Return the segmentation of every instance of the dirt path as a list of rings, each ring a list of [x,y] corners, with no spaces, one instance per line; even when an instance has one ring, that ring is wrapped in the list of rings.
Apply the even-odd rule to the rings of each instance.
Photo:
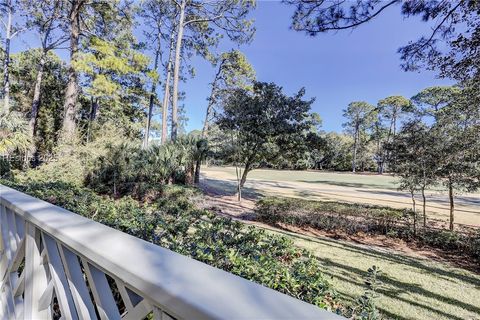
[[[288,171],[284,179],[275,181],[266,179],[250,178],[245,185],[243,207],[253,207],[253,200],[263,195],[271,195],[304,198],[314,200],[327,200],[362,203],[376,205],[382,205],[397,208],[411,208],[411,200],[408,194],[397,191],[393,188],[376,188],[374,184],[370,182],[372,177],[364,177],[370,183],[360,187],[358,182],[349,184],[344,182],[335,184],[330,181],[321,182],[315,181],[294,181],[296,172]],[[222,168],[213,168],[204,169],[202,180],[202,185],[208,195],[215,198],[218,203],[226,206],[234,213],[242,209],[231,205],[235,202],[235,189],[236,183],[233,174]],[[456,223],[474,226],[480,226],[480,194],[470,194],[456,197]],[[427,195],[427,213],[430,217],[443,220],[447,224],[449,213],[449,204],[447,195],[436,191],[429,191]],[[422,203],[417,195],[417,204],[420,210]],[[361,181],[362,177],[354,177]]]

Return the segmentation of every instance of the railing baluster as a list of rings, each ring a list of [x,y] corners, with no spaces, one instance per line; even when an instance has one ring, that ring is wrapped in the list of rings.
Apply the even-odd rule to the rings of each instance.
[[[8,225],[8,231],[9,247],[10,255],[9,260],[10,260],[9,264],[11,264],[11,260],[13,257],[17,249],[18,241],[19,240],[16,231],[15,224],[15,220],[14,213],[10,210],[7,207],[4,211],[4,212],[6,216],[6,220]]]
[[[132,302],[125,286],[120,280],[116,279],[115,278],[115,282],[119,291],[120,294],[127,310],[128,311],[132,310],[134,307],[133,302]]]
[[[78,313],[79,319],[90,319],[94,320],[97,319],[93,303],[92,303],[80,265],[77,255],[61,245],[59,245],[59,250],[65,269]]]
[[[129,320],[142,319],[146,317],[152,310],[152,306],[144,299],[126,287],[124,283],[119,279],[115,279],[115,282],[124,303],[127,311],[125,315],[122,316],[122,320]]]
[[[13,257],[9,266],[9,272],[16,272],[20,266],[25,256],[25,238],[21,239],[17,247],[17,249],[13,256]]]
[[[122,318],[122,320],[132,320],[143,319],[152,311],[152,307],[151,304],[144,300],[143,301],[136,305],[133,309],[129,310],[128,311]]]
[[[41,262],[40,251],[40,237],[39,233],[34,225],[28,222],[27,222],[25,227],[26,233],[25,267],[25,282],[24,305],[24,315],[25,319],[47,319],[49,315],[48,309],[40,310],[40,299],[47,287],[47,280],[44,266]]]
[[[21,274],[14,288],[13,293],[14,297],[20,296],[23,294],[25,286],[25,269]]]
[[[16,214],[14,214],[15,218],[15,228],[17,232],[17,236],[19,240],[22,239],[24,239],[25,235],[24,227],[25,223],[25,221],[20,215]]]
[[[7,304],[5,303],[1,303],[0,306],[0,319],[2,320],[6,320],[8,319],[8,315]],[[6,293],[4,290],[0,290],[0,301],[6,301]]]
[[[3,251],[2,258],[0,261],[0,277],[3,281],[5,277],[6,272],[7,272],[11,257],[9,236],[8,225],[6,214],[6,208],[2,205],[0,205],[0,224],[2,241]]]
[[[18,287],[20,280],[17,272],[15,271],[10,273],[10,293],[14,303],[15,315],[15,319],[19,319],[23,318],[23,299],[20,295],[15,295],[16,289]]]
[[[17,247],[16,238],[13,234],[12,229],[12,225],[13,213],[3,206],[0,206],[0,214],[1,234],[3,245],[5,249],[5,254],[2,255],[0,275],[1,279],[0,286],[0,292],[2,292],[4,308],[3,312],[7,319],[16,319],[15,310],[15,306],[16,302],[13,295],[13,288],[19,275],[11,272],[11,266],[16,258],[16,249]]]
[[[53,238],[46,234],[42,233],[45,249],[46,247],[50,272],[55,289],[56,296],[61,310],[62,319],[73,320],[77,320],[78,318],[72,295],[67,280],[56,242]]]
[[[94,266],[89,263],[86,259],[82,259],[82,264],[86,273],[90,287],[92,291],[97,308],[100,314],[100,319],[110,320],[121,319],[121,317],[114,299],[107,279],[104,273],[100,270]]]

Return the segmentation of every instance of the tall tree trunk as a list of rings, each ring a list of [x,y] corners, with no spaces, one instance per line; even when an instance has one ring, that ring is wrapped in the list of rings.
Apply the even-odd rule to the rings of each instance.
[[[164,97],[162,105],[162,127],[161,144],[165,144],[167,140],[167,127],[168,111],[168,107],[170,99],[170,89],[171,71],[173,60],[174,39],[173,32],[170,38],[170,42],[169,55],[166,70],[166,76],[164,90]]]
[[[145,131],[143,146],[145,149],[148,147],[149,139],[151,124],[151,120],[153,112],[154,107],[154,103],[156,92],[157,80],[154,80],[151,87],[149,101],[149,106]],[[155,52],[154,70],[157,71],[160,52],[161,48],[160,37],[158,37],[158,45]]]
[[[179,10],[180,10],[179,15],[177,35],[176,44],[175,55],[175,59],[173,79],[172,107],[172,126],[171,139],[176,140],[178,133],[178,92],[179,78],[181,58],[182,44],[184,29],[185,12],[186,0],[182,0]]]
[[[99,107],[98,102],[98,98],[91,97],[91,106],[88,124],[87,133],[87,142],[91,141],[90,140],[91,134],[91,128],[93,123],[97,117],[98,115],[98,111]]]
[[[382,150],[382,154],[381,167],[380,174],[383,174],[385,169],[386,154],[385,150]],[[393,122],[392,123],[391,121],[390,126],[387,136],[386,142],[388,143],[390,142],[390,138],[392,134]]]
[[[452,232],[454,228],[454,200],[453,189],[453,185],[452,181],[449,181],[449,192],[450,210],[450,215],[449,228]]]
[[[209,126],[209,118],[210,120],[213,104],[211,101],[209,101],[207,107],[204,123],[202,130],[202,135],[201,133],[202,138],[207,138],[208,134]]]
[[[83,5],[83,1],[75,0],[72,2],[69,16],[70,32],[70,64],[68,70],[68,80],[65,93],[64,108],[64,116],[61,135],[62,142],[69,142],[74,137],[76,126],[75,119],[76,109],[76,105],[78,98],[78,76],[73,64],[76,61],[79,48],[80,26],[80,16],[81,6]]]
[[[36,80],[34,89],[34,93],[31,110],[29,123],[30,133],[30,137],[33,138],[36,128],[36,123],[39,111],[40,104],[41,90],[42,81],[46,60],[47,51],[43,51],[38,67]]]
[[[377,138],[376,145],[376,153],[379,158],[377,158],[377,173],[382,174],[382,163],[380,149],[380,140],[378,130],[377,131],[377,135],[376,140]]]
[[[393,121],[393,135],[392,139],[394,143],[395,142],[396,134],[396,125],[397,119],[395,115],[392,121]]]
[[[3,77],[4,77],[2,94],[4,101],[4,113],[7,114],[10,110],[9,99],[10,87],[9,76],[10,54],[11,31],[12,19],[12,7],[11,0],[7,0],[5,6],[7,13],[7,17],[5,39],[4,58],[3,73],[4,71]]]
[[[352,168],[352,172],[355,173],[356,167],[356,157],[357,153],[358,135],[358,128],[355,128],[354,139],[353,153]]]
[[[213,110],[213,106],[215,102],[215,97],[217,89],[217,85],[219,77],[220,77],[224,62],[224,60],[222,60],[220,64],[214,79],[212,86],[210,97],[208,103],[206,112],[205,119],[202,131],[202,137],[205,138],[208,136],[209,123]]]

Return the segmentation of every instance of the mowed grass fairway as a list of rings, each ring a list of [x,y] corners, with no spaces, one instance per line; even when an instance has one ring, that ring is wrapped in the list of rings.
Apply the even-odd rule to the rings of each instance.
[[[383,314],[389,318],[396,319],[480,319],[480,275],[458,268],[420,257],[408,256],[389,249],[377,248],[321,237],[316,237],[301,235],[285,231],[274,231],[288,236],[292,238],[296,244],[312,251],[323,264],[325,274],[331,277],[330,281],[342,299],[346,301],[355,301],[365,290],[364,283],[368,268],[373,265],[380,267],[382,274],[379,279],[381,283],[378,291],[379,295],[377,305]]]
[[[398,179],[389,175],[339,173],[331,172],[309,171],[274,170],[257,169],[249,173],[245,187],[244,194],[248,197],[254,197],[262,195],[271,195],[291,197],[297,197],[314,200],[328,200],[388,206],[396,208],[412,208],[410,194],[398,190]],[[212,192],[222,194],[234,194],[236,182],[235,168],[231,167],[203,167],[203,183]],[[456,195],[455,212],[455,223],[474,226],[480,226],[480,194],[463,194]],[[447,223],[449,214],[449,203],[447,194],[441,189],[427,191],[427,213],[430,218],[438,219]],[[422,204],[420,195],[416,195],[419,211]]]
[[[368,268],[375,265],[381,268],[379,295],[376,305],[388,319],[472,319],[480,320],[480,275],[454,266],[449,263],[427,258],[419,252],[411,251],[407,253],[387,248],[361,244],[319,236],[300,234],[275,228],[253,221],[244,221],[250,224],[255,224],[274,232],[288,236],[299,246],[312,251],[321,262],[327,275],[342,301],[353,302],[366,290],[364,283]],[[267,170],[255,170],[249,174],[243,194],[246,200],[239,204],[233,195],[236,191],[235,169],[230,167],[208,167],[203,170],[202,185],[212,203],[221,208],[224,213],[239,217],[253,209],[255,199],[263,195],[298,197],[315,200],[331,200],[347,202],[356,202],[397,207],[411,207],[410,197],[406,193],[397,191],[397,179],[389,175],[370,175],[343,173]],[[480,198],[478,194],[458,196],[456,214],[457,222],[480,226]],[[448,221],[448,197],[439,190],[428,191],[428,210],[431,217]]]

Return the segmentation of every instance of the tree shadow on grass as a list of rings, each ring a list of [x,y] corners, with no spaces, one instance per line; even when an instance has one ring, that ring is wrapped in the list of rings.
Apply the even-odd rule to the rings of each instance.
[[[342,249],[356,254],[360,254],[383,261],[389,261],[395,263],[402,264],[419,270],[419,272],[431,274],[441,279],[453,282],[462,281],[473,285],[476,289],[480,289],[480,279],[464,274],[457,273],[425,265],[422,260],[389,252],[377,250],[340,241],[326,238],[316,238],[295,234],[285,230],[279,232],[292,237],[329,246],[336,246]],[[406,282],[394,279],[385,274],[380,276],[379,280],[389,287],[379,289],[379,293],[392,299],[402,301],[406,303],[450,319],[464,319],[456,314],[451,314],[420,302],[399,296],[400,294],[411,293],[440,301],[455,307],[459,307],[474,313],[480,315],[480,306],[471,304],[424,289],[421,285]],[[367,271],[351,266],[332,261],[331,259],[318,257],[316,258],[326,267],[324,273],[340,280],[344,282],[348,282],[360,287],[364,287],[363,280],[367,275]],[[382,310],[383,314],[392,318],[405,319],[400,315],[394,314],[386,310]]]
[[[356,245],[340,240],[335,240],[325,237],[320,238],[318,237],[306,236],[291,232],[285,229],[281,230],[276,229],[278,232],[288,236],[306,241],[319,243],[319,244],[339,247],[344,250],[382,260],[386,260],[391,262],[405,265],[411,267],[413,267],[427,273],[432,273],[445,280],[453,281],[457,280],[469,283],[473,285],[478,289],[480,289],[480,278],[477,278],[464,274],[455,273],[441,269],[432,267],[422,263],[423,261],[428,262],[427,259],[409,257],[385,250],[382,250],[370,248],[364,245]]]
[[[411,293],[440,301],[455,307],[459,307],[474,313],[480,315],[480,306],[474,305],[452,298],[432,292],[423,288],[418,284],[410,283],[394,279],[385,274],[379,276],[380,282],[385,284],[389,287],[379,289],[378,292],[392,299],[401,301],[443,316],[452,319],[463,319],[462,317],[433,308],[432,306],[423,304],[417,301],[401,297],[400,294]],[[478,289],[480,289],[480,280],[469,276],[446,271],[442,269],[427,266],[413,258],[403,256],[371,249],[363,248],[338,241],[327,239],[311,239],[307,237],[297,236],[305,240],[325,244],[330,246],[335,245],[353,253],[362,254],[381,260],[385,260],[405,265],[419,269],[423,273],[427,273],[437,275],[442,279],[451,281],[460,280],[472,284]],[[325,268],[324,273],[342,281],[350,283],[359,287],[364,287],[363,279],[368,275],[367,271],[358,268],[332,261],[331,259],[318,257],[317,258]],[[381,309],[383,314],[392,318],[401,319],[407,319],[400,315],[392,313],[384,309]],[[348,300],[353,301],[356,297],[341,292],[342,296],[346,296]],[[282,232],[287,235],[292,236],[289,232]]]
[[[480,307],[466,303],[462,301],[432,292],[425,289],[419,284],[414,284],[394,279],[385,274],[381,274],[378,279],[383,284],[377,291],[383,295],[396,300],[402,301],[408,304],[433,312],[451,319],[463,319],[462,317],[439,310],[414,300],[405,298],[400,296],[402,294],[406,294],[411,293],[440,301],[449,304],[453,306],[462,308],[469,311],[480,315]],[[349,282],[358,286],[362,286],[364,282],[354,280],[354,276],[360,279],[364,279],[367,275],[366,271],[355,267],[335,262],[327,258],[317,258],[326,268],[326,273],[345,282]],[[330,272],[327,270],[344,270],[343,275],[339,275],[338,272]],[[398,318],[396,314],[394,318]]]
[[[432,205],[432,203],[447,206],[449,206],[449,199],[445,196],[438,195],[436,196],[428,196],[426,201],[427,207],[432,208],[447,210],[449,207],[440,207]],[[399,197],[410,198],[410,195],[403,193],[399,191],[393,191],[371,190],[363,190],[359,189],[354,191],[368,194],[379,195],[395,196]],[[456,196],[456,205],[464,205],[466,206],[480,204],[480,200],[475,199],[472,197],[462,196],[464,197],[460,197]],[[457,208],[454,210],[461,212],[468,212],[473,213],[480,214],[480,208],[477,210],[473,210],[461,209]],[[390,202],[395,202],[390,200],[384,200]]]
[[[387,186],[383,184],[368,183],[346,182],[339,181],[325,180],[296,180],[299,182],[307,183],[320,184],[324,184],[338,186],[344,187],[363,188],[371,189],[372,188],[379,188],[384,189],[395,190],[395,187]]]
[[[237,194],[237,181],[227,180],[210,179],[204,177],[200,186],[209,196],[215,197],[232,196]],[[245,199],[254,200],[259,198],[262,194],[257,190],[253,188],[249,187],[242,187],[242,197]]]
[[[404,298],[399,296],[399,294],[405,292],[405,290],[386,289],[378,288],[376,293],[382,294],[378,297],[378,301],[382,301],[382,295],[391,299],[395,301],[401,301],[409,305],[413,305],[413,306],[427,310],[427,311],[435,314],[440,315],[449,319],[455,319],[460,320],[465,318],[459,316],[436,309],[428,305],[423,304],[411,299]],[[358,281],[352,280],[352,274],[348,274],[348,276],[339,276],[338,273],[332,272],[324,272],[330,275],[334,278],[338,279],[344,282],[348,282],[356,286],[360,287],[364,287],[363,281]],[[377,307],[384,316],[386,316],[390,319],[411,319],[411,317],[406,317],[396,313],[395,314],[392,310],[388,310],[384,307],[378,306]],[[342,298],[352,302],[358,297],[349,294],[344,292],[339,292]],[[380,276],[378,281],[385,283],[389,282],[384,280],[387,279],[385,276]],[[320,259],[321,262],[326,266],[331,267],[335,267],[334,265],[326,263],[325,261]]]
[[[381,313],[384,317],[385,315],[387,319],[408,320],[411,319],[394,313],[382,307],[377,305],[376,307]],[[347,293],[342,291],[341,296],[346,300],[344,301],[348,301],[353,304],[355,303],[355,302],[358,298],[358,296],[353,296],[355,295]]]
[[[395,203],[404,205],[409,208],[410,203],[404,201],[387,199],[380,199],[374,195],[374,191],[369,191],[363,190],[363,192],[373,194],[369,197],[357,196],[351,194],[345,193],[337,193],[333,192],[317,191],[302,190],[295,192],[295,195],[301,197],[309,197],[324,198],[331,199],[337,201],[345,201],[353,203],[362,203],[362,200],[366,200],[375,201],[381,200],[384,203]],[[335,197],[341,197],[342,199],[347,198],[350,200],[339,200]],[[404,197],[407,198],[406,194]],[[356,200],[360,198],[361,200]],[[402,196],[401,194],[398,195]],[[387,204],[384,205],[387,206]]]

